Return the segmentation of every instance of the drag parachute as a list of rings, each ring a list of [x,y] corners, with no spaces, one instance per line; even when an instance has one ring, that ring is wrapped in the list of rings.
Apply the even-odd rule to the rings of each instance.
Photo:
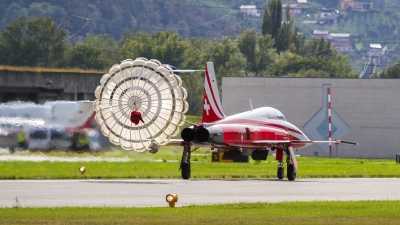
[[[141,152],[151,149],[155,145],[163,145],[167,144],[170,138],[179,134],[179,127],[183,125],[186,119],[184,114],[188,111],[188,103],[186,102],[187,92],[182,86],[182,81],[168,65],[162,65],[158,60],[148,60],[144,58],[139,58],[135,60],[128,59],[123,61],[119,65],[115,65],[111,67],[108,74],[104,74],[100,81],[100,86],[97,87],[95,91],[96,100],[94,102],[94,108],[96,112],[96,120],[101,125],[101,129],[104,135],[108,136],[112,143],[118,145],[127,150],[133,150]]]

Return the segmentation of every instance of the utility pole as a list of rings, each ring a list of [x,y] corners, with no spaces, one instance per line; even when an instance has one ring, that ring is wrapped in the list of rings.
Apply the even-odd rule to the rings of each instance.
[[[66,12],[64,20],[64,28],[66,31],[67,36],[69,36],[72,32],[71,20],[72,16],[72,0],[65,0],[65,5],[64,7]]]

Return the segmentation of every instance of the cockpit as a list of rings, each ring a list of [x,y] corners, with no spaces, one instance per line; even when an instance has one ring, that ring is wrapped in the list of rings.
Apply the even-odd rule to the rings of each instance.
[[[268,112],[268,118],[271,119],[275,119],[279,120],[286,121],[285,117],[284,116],[280,111],[273,108],[270,108],[270,110],[272,111]]]

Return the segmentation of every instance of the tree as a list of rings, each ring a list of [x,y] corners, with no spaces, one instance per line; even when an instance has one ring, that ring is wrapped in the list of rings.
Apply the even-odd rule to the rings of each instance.
[[[167,63],[179,67],[183,61],[183,55],[185,51],[186,47],[184,43],[177,32],[169,33],[171,32],[158,32],[151,36],[152,42],[151,41],[152,46],[153,58],[154,58],[164,63]]]
[[[237,39],[237,43],[241,53],[245,56],[247,63],[246,61],[247,76],[249,71],[255,74],[255,76],[259,76],[261,74],[267,74],[268,67],[272,66],[274,60],[273,60],[276,56],[275,50],[273,48],[274,42],[270,35],[259,35],[255,29],[246,29]]]
[[[78,44],[67,52],[66,57],[66,66],[69,67],[74,68],[89,69],[93,69],[102,70],[106,68],[108,66],[106,61],[102,58],[100,57],[101,53],[100,49],[99,49],[87,44]]]
[[[221,42],[216,44],[211,53],[210,59],[208,60],[213,61],[216,74],[218,86],[221,87],[222,79],[223,76],[238,76],[243,75],[244,67],[244,57],[240,53],[239,49],[233,41],[233,40],[225,36],[221,41]]]
[[[121,39],[122,43],[123,43],[119,51],[119,56],[120,60],[126,59],[131,58],[129,59],[134,59],[138,57],[153,58],[152,48],[152,44],[153,44],[150,36],[146,33],[142,31],[138,31],[135,35],[130,36],[129,32],[125,32],[123,38],[125,39]]]
[[[300,30],[297,26],[293,29],[294,24],[294,20],[290,13],[290,3],[288,2],[285,9],[286,15],[286,19],[282,21],[282,0],[269,0],[267,8],[266,6],[263,19],[262,30],[262,35],[270,34],[272,39],[275,41],[274,46],[277,52],[283,52],[287,50],[294,52],[298,52],[302,45],[304,41],[304,37],[300,34]]]
[[[108,34],[98,35],[90,34],[90,33],[86,35],[86,38],[84,43],[93,47],[98,48],[101,52],[100,57],[107,61],[107,64],[111,66],[112,65],[119,61],[118,55],[119,51],[118,42],[114,40],[114,38]]]
[[[27,21],[26,38],[26,51],[30,53],[27,64],[29,66],[43,66],[47,67],[56,64],[56,62],[62,58],[64,51],[64,45],[63,40],[65,39],[66,33],[64,29],[62,29],[57,33],[57,25],[49,18],[38,18]]]
[[[289,54],[285,52],[284,57],[280,56],[279,63],[273,64],[275,65],[272,69],[274,76],[286,76],[289,74],[296,74],[300,73],[308,76],[317,77],[316,72],[320,72],[320,77],[325,77],[328,75],[329,78],[347,77],[356,77],[356,75],[351,72],[351,67],[348,60],[347,56],[340,55],[332,48],[332,57],[315,57],[310,55],[302,57],[296,54],[291,53]]]
[[[7,65],[18,66],[22,66],[26,60],[26,56],[24,52],[25,44],[23,40],[23,36],[25,32],[25,28],[27,19],[26,17],[20,17],[17,22],[10,22],[2,33],[0,37],[0,64]]]
[[[331,8],[340,7],[340,0],[317,0],[317,2],[318,2],[323,5],[323,6],[328,8],[333,7]]]
[[[276,41],[276,39],[277,39],[282,22],[282,1],[280,0],[268,0],[268,4],[265,8],[263,18],[262,29],[262,33],[263,35],[270,34],[272,39]],[[276,46],[276,42],[274,46],[275,48]]]
[[[0,52],[3,56],[0,63],[8,65],[21,66],[43,66],[47,67],[52,66],[56,66],[63,56],[66,46],[63,42],[65,35],[65,30],[63,29],[57,32],[57,25],[49,18],[41,18],[30,20],[28,21],[26,17],[23,16],[19,18],[17,22],[8,24],[5,30],[0,37],[0,46],[1,44]]]
[[[302,47],[299,52],[300,54],[304,56],[319,57],[323,57],[327,59],[329,59],[332,55],[332,49],[330,43],[331,42],[326,41],[322,38],[318,39],[314,38],[307,41]]]
[[[391,79],[395,78],[396,79],[400,78],[400,61],[398,61],[390,65],[386,68],[381,71],[381,72],[376,76],[380,78]]]

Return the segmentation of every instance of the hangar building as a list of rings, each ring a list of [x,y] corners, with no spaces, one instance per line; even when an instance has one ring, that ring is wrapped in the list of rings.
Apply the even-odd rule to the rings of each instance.
[[[332,151],[332,157],[365,158],[395,158],[396,153],[400,153],[400,79],[337,79],[315,78],[292,78],[224,77],[222,81],[222,103],[224,112],[228,115],[250,110],[250,98],[254,108],[268,106],[276,108],[284,114],[287,120],[297,126],[312,140],[327,140],[328,136],[327,88],[331,87],[332,127],[332,140],[339,139],[358,142],[358,146],[340,144],[337,148],[333,144]],[[295,153],[301,155],[330,157],[328,145],[320,145],[312,145],[300,150]]]
[[[100,80],[103,74],[70,72],[25,72],[4,70],[0,72],[0,103],[19,100],[22,101],[29,101],[41,104],[47,101],[62,100],[72,101],[83,100],[95,100],[94,92],[96,88],[100,83]]]

